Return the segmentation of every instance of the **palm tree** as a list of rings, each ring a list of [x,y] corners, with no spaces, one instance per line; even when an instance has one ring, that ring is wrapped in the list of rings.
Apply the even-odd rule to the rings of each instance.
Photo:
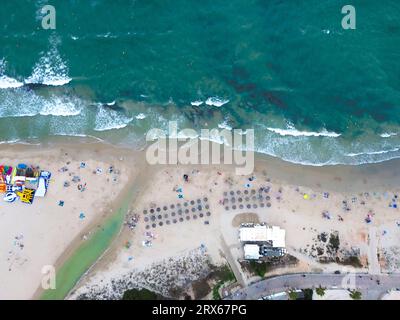
[[[351,298],[355,300],[361,300],[362,296],[361,292],[360,291],[352,290],[351,290],[349,295],[350,295]]]
[[[320,297],[321,295],[321,297],[325,295],[325,292],[326,288],[324,288],[320,285],[317,289],[316,287],[316,292]]]
[[[298,296],[298,293],[293,289],[291,289],[288,293],[289,299],[292,300],[297,300]]]

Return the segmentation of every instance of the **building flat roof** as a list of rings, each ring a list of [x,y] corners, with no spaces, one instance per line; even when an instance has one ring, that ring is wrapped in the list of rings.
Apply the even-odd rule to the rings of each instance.
[[[263,242],[267,241],[267,226],[258,225],[257,226],[247,227],[241,227],[240,230],[240,241],[244,242],[248,241],[257,242]]]
[[[252,259],[256,260],[260,258],[259,247],[257,244],[247,244],[245,245],[244,246],[244,255],[245,259]]]
[[[271,226],[273,227],[267,228],[267,237],[268,241],[272,241],[272,246],[275,247],[280,247],[284,248],[285,246],[285,230],[280,228],[276,226]]]
[[[285,230],[276,226],[256,225],[253,226],[244,226],[239,229],[240,237],[240,242],[270,242],[272,245],[272,247],[280,247],[285,248]]]

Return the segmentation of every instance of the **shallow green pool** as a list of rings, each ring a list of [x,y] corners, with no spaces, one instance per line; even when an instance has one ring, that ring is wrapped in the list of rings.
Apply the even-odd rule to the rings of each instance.
[[[47,290],[41,295],[40,299],[47,300],[64,299],[80,278],[96,261],[105,251],[111,243],[114,237],[119,231],[130,203],[131,197],[127,197],[115,215],[106,220],[101,229],[97,230],[93,236],[79,247],[74,253],[62,266],[57,272],[56,277],[56,289],[50,290],[52,289]]]

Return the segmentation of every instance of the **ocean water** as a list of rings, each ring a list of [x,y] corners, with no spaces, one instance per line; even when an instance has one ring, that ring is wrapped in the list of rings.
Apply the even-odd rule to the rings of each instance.
[[[212,128],[255,129],[255,150],[293,162],[316,165],[333,164],[357,164],[382,161],[400,157],[400,1],[353,0],[357,15],[357,30],[343,30],[341,8],[348,2],[335,0],[230,0],[118,0],[12,0],[1,4],[0,17],[0,142],[39,140],[58,135],[91,136],[111,142],[142,146],[147,131],[152,128],[166,129],[170,120],[178,121],[179,128]],[[40,8],[50,3],[56,7],[57,19],[56,30],[42,30]]]

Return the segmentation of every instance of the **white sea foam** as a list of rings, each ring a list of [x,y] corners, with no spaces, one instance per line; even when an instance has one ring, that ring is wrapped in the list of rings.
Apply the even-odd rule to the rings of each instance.
[[[0,102],[0,118],[8,117],[12,118],[21,117],[33,117],[38,115],[49,116],[71,116],[78,115],[83,108],[83,101],[77,98],[66,96],[61,96],[53,95],[46,98],[36,94],[33,90],[28,90],[25,88],[18,88],[11,91],[7,91],[2,94],[2,98]]]
[[[10,140],[0,141],[0,145],[3,144],[14,144],[19,142],[21,140],[17,139],[14,139]]]
[[[62,86],[72,81],[72,80],[73,79],[69,78],[55,76],[53,77],[49,77],[45,79],[41,82],[38,82],[41,84],[51,86]]]
[[[4,75],[2,76],[0,76],[0,89],[17,88],[23,86],[24,84],[18,81],[17,80]]]
[[[105,131],[115,129],[120,129],[125,127],[134,119],[125,116],[119,112],[99,105],[98,111],[96,115],[95,126],[94,130],[99,131]]]
[[[49,116],[47,115],[56,116],[75,116],[80,114],[82,109],[80,105],[80,101],[76,99],[72,100],[64,97],[54,97],[47,102],[43,106],[39,113],[40,115]]]
[[[206,101],[205,103],[210,106],[220,107],[230,102],[228,101],[230,100],[220,98],[218,97],[209,97]]]
[[[314,137],[338,137],[342,135],[334,132],[329,132],[325,129],[320,132],[318,132],[300,131],[294,128],[285,129],[275,128],[268,127],[267,129],[272,132],[276,133],[282,136],[292,136],[299,137],[297,136]]]
[[[71,133],[54,133],[55,136],[60,136],[77,137],[88,138],[99,141],[100,142],[104,142],[106,141],[98,137],[91,135],[87,134]]]
[[[139,113],[135,118],[139,120],[145,119],[146,117],[147,116],[143,113]]]
[[[232,130],[232,127],[228,125],[227,121],[225,119],[225,121],[219,124],[218,125],[219,128],[221,129]]]
[[[389,153],[394,152],[396,152],[400,150],[400,148],[395,148],[388,150],[372,151],[357,153],[352,153],[346,154],[346,156],[353,157],[355,157],[365,155],[377,155]]]
[[[205,102],[197,100],[190,103],[192,104],[190,105],[195,106],[199,106],[203,104]]]
[[[58,40],[53,40],[50,50],[40,57],[38,62],[35,65],[32,72],[32,75],[25,80],[25,84],[41,84],[51,86],[60,86],[64,85],[68,83],[72,80],[68,75],[69,70],[67,64],[62,58],[57,48]]]
[[[397,136],[399,134],[397,133],[383,133],[379,135],[381,136],[380,137],[384,138],[388,138],[393,136]]]
[[[184,140],[193,139],[199,138],[199,135],[197,133],[188,131],[187,132],[183,131],[179,131],[177,134],[178,135],[171,134],[169,137],[174,139],[178,139],[182,141]]]
[[[17,88],[23,86],[23,83],[22,83],[17,80],[6,75],[5,76],[6,63],[5,59],[0,59],[0,89]]]

